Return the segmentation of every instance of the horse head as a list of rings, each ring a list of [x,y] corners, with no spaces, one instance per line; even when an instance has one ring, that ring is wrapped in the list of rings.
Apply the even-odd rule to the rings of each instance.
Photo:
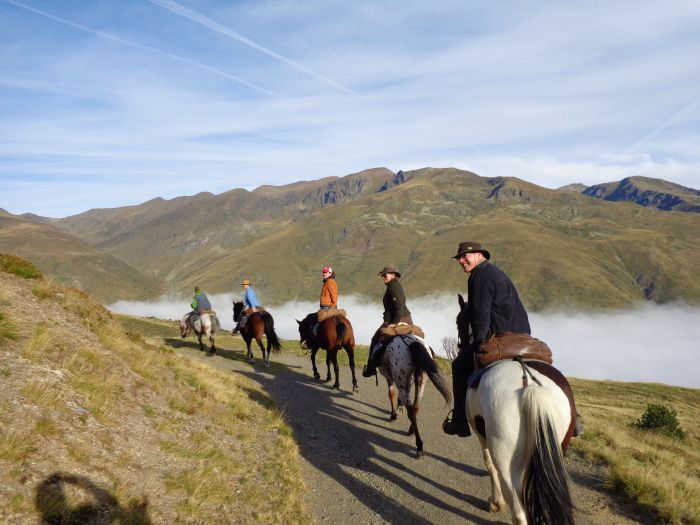
[[[233,318],[234,322],[238,322],[244,309],[244,303],[240,301],[234,301],[233,304]]]
[[[313,329],[318,319],[317,315],[315,313],[307,315],[302,321],[297,320],[300,338],[300,346],[305,349],[309,349],[309,343],[313,338]]]
[[[469,342],[469,330],[468,305],[461,294],[458,294],[458,301],[460,308],[460,310],[457,316],[456,320],[458,335],[458,345],[461,350],[462,345],[467,345]]]
[[[179,326],[181,335],[182,338],[186,338],[189,334],[191,327],[189,322],[189,318],[190,314],[186,314],[179,322]]]

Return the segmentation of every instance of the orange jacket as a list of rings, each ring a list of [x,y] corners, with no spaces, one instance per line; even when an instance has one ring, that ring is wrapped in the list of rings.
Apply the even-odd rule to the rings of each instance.
[[[337,308],[338,292],[337,284],[335,279],[328,277],[324,282],[321,290],[320,301],[320,306],[329,306],[333,308]]]

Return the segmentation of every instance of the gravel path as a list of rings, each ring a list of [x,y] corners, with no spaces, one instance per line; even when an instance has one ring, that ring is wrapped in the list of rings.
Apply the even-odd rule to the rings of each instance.
[[[425,458],[415,459],[415,439],[407,434],[409,423],[405,412],[400,412],[398,421],[390,422],[386,383],[382,379],[377,387],[373,379],[362,378],[358,367],[359,393],[352,394],[350,370],[347,366],[341,367],[341,389],[335,392],[328,385],[312,380],[310,359],[287,352],[273,356],[274,362],[268,370],[263,367],[257,350],[255,365],[246,364],[240,351],[224,350],[212,358],[186,347],[178,350],[206,360],[213,365],[235,371],[257,382],[272,396],[294,432],[299,444],[308,499],[315,523],[354,524],[435,524],[445,525],[461,523],[510,524],[510,513],[490,514],[487,509],[489,484],[477,438],[448,437],[439,428],[447,410],[442,399],[431,384],[427,386],[419,417],[419,426],[425,445]],[[655,523],[654,519],[602,492],[602,470],[570,454],[567,460],[578,524],[614,524]]]

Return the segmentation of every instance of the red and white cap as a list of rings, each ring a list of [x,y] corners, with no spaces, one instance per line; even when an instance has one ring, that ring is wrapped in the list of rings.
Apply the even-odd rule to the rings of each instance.
[[[328,266],[327,266],[322,269],[322,273],[332,273],[333,271],[332,267]]]

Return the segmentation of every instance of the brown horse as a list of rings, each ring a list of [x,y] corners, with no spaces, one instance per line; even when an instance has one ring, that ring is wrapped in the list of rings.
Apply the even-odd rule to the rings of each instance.
[[[348,355],[350,368],[352,374],[353,392],[358,392],[358,385],[355,373],[355,363],[354,359],[355,343],[353,328],[349,320],[343,316],[332,316],[319,323],[318,329],[314,330],[318,317],[316,313],[311,313],[302,321],[298,321],[300,338],[300,347],[311,350],[311,359],[315,378],[320,380],[320,375],[316,367],[315,358],[317,352],[321,347],[327,351],[326,363],[327,367],[327,376],[324,382],[328,382],[331,378],[330,366],[332,362],[335,375],[334,389],[338,389],[340,385],[339,380],[339,367],[337,359],[337,354],[340,348],[344,348]]]
[[[252,363],[254,359],[251,349],[251,343],[254,338],[262,352],[265,366],[270,367],[270,351],[279,352],[282,347],[274,328],[274,321],[270,313],[264,310],[263,312],[255,312],[247,316],[246,324],[239,331],[247,346],[247,360]],[[245,305],[239,301],[233,303],[233,319],[237,324],[240,319]],[[263,344],[262,338],[265,335],[267,342],[266,348]]]

